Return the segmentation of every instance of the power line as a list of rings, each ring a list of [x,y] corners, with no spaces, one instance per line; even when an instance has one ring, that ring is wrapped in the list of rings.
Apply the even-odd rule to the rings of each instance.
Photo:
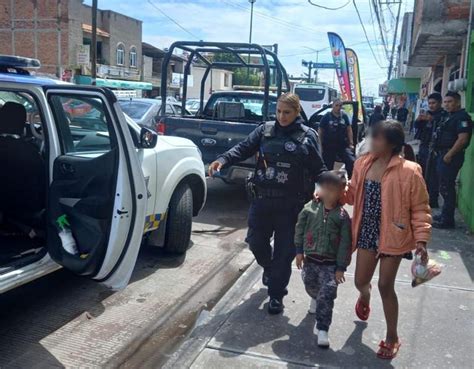
[[[382,25],[383,20],[381,22],[381,17],[383,18],[383,12],[382,15],[381,14],[379,6],[377,4],[376,0],[372,0],[372,3],[376,17],[379,28],[381,38],[385,53],[385,57],[386,57],[388,61],[389,58],[388,45],[384,35],[385,34]]]
[[[174,19],[168,15],[155,4],[150,0],[148,0],[148,3],[151,5],[157,10],[164,16],[176,25],[182,30],[194,38],[195,38],[198,40],[201,38],[192,32],[188,30]]]
[[[353,0],[353,4],[357,14],[364,33],[367,43],[375,60],[377,64],[380,68],[386,68],[381,65],[376,56],[373,49],[368,37],[365,27],[358,8],[355,0]]]
[[[306,52],[290,54],[285,54],[279,55],[280,58],[283,57],[302,56],[305,55],[313,54],[316,52],[314,51],[309,51],[311,52]],[[367,41],[362,41],[346,46],[349,47],[353,47],[361,44],[365,44],[366,42]],[[327,49],[330,49],[330,47],[328,47],[318,51],[323,51]]]
[[[313,28],[299,25],[299,24],[289,22],[283,19],[275,17],[259,11],[258,10],[254,10],[255,15],[259,16],[266,19],[278,24],[286,27],[293,30],[308,32],[308,31],[320,33],[321,31],[318,29]],[[225,0],[220,0],[224,3],[232,7],[247,11],[250,11],[250,8],[240,4]]]
[[[320,8],[327,10],[338,10],[343,8],[350,4],[351,0],[349,0],[343,5],[338,7],[332,8],[317,4],[313,3],[312,0],[308,0],[308,4],[309,3],[314,6]]]

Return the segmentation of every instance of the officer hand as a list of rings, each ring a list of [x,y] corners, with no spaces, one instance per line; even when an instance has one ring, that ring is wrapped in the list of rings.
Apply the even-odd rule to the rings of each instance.
[[[222,163],[218,161],[213,161],[209,166],[208,172],[210,177],[213,177],[215,173],[220,171],[223,165]]]
[[[298,269],[301,269],[304,264],[304,255],[302,254],[297,254],[296,257],[296,265]]]
[[[341,284],[345,282],[345,280],[344,271],[336,271],[335,275],[335,279],[337,284]]]
[[[446,164],[450,164],[452,160],[451,154],[450,156],[448,152],[443,158],[443,160]]]

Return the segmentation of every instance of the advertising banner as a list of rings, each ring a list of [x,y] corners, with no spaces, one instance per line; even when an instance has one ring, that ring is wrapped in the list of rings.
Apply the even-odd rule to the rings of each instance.
[[[352,96],[349,78],[349,74],[346,54],[346,50],[343,42],[341,38],[337,34],[332,32],[328,32],[328,36],[337,76],[339,82],[341,93],[341,97],[343,100],[350,101],[352,100]]]
[[[362,95],[360,79],[359,66],[357,55],[353,49],[346,49],[346,54],[348,67],[350,87],[351,92],[352,100],[358,102],[358,116],[360,121],[363,121],[362,100]]]

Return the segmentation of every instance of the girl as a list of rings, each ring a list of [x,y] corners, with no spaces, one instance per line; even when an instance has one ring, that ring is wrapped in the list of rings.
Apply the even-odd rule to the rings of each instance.
[[[377,357],[390,360],[395,357],[401,344],[397,331],[398,311],[398,301],[394,286],[395,280],[400,263],[403,258],[412,259],[412,249],[421,255],[423,262],[427,263],[428,257],[426,247],[431,231],[431,214],[428,195],[419,165],[414,162],[413,150],[406,144],[402,125],[395,121],[383,121],[373,127],[370,152],[356,160],[353,176],[350,182],[346,196],[347,203],[354,205],[352,226],[353,242],[353,249],[357,249],[357,258],[355,276],[355,284],[360,293],[355,309],[358,317],[364,321],[368,319],[370,311],[371,281],[378,261],[380,265],[378,286],[382,299],[387,328],[386,338],[380,342]],[[405,158],[401,156],[403,150]]]

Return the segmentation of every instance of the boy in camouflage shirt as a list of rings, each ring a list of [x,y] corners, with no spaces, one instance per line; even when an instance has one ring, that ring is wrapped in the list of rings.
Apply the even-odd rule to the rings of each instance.
[[[295,230],[296,264],[298,269],[302,269],[302,276],[306,291],[312,298],[310,313],[316,313],[316,321],[314,329],[314,333],[318,335],[318,346],[329,347],[328,330],[332,320],[334,301],[337,296],[337,285],[345,281],[344,273],[350,261],[352,243],[350,217],[339,203],[340,199],[344,192],[346,183],[344,175],[337,171],[329,171],[322,174],[318,181],[320,188],[318,192],[321,200],[308,202],[299,215]]]

